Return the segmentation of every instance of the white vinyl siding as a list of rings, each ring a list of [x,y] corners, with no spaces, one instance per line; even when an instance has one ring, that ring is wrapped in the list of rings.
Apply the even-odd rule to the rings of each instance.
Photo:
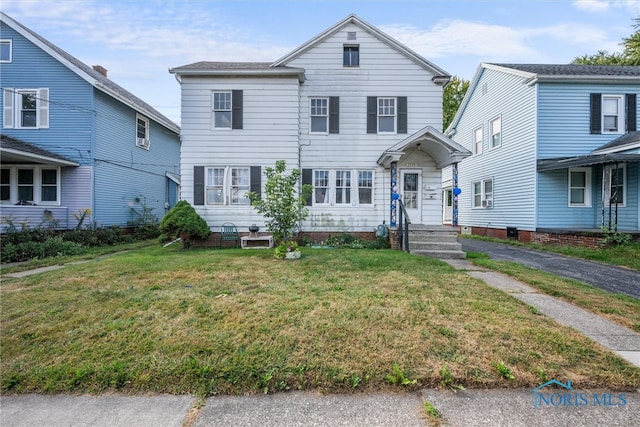
[[[568,191],[569,207],[591,207],[591,168],[571,168],[569,171],[569,186]]]

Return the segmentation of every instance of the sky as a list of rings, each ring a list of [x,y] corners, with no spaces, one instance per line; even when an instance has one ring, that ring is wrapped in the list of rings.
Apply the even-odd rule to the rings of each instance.
[[[471,81],[481,62],[526,63],[569,63],[576,57],[601,51],[620,52],[622,39],[634,33],[634,18],[640,17],[640,0],[296,0],[283,1],[273,0],[0,0],[0,10],[88,65],[100,64],[107,69],[109,78],[148,103],[176,123],[180,125],[180,86],[168,69],[200,61],[276,61],[352,13],[394,38],[452,75]]]

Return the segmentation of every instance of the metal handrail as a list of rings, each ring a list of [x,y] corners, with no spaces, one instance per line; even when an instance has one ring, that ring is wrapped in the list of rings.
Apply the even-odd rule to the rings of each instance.
[[[404,251],[409,252],[409,224],[411,223],[404,204],[401,199],[398,199],[398,233],[397,237],[398,241],[398,248]]]

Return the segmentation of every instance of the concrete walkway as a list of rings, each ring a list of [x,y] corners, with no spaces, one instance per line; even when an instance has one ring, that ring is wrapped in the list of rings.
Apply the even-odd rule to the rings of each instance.
[[[99,396],[39,395],[9,395],[0,397],[0,427],[36,426],[151,427],[261,426],[426,426],[430,423],[423,406],[427,401],[439,412],[439,422],[444,426],[577,426],[637,426],[640,419],[640,391],[622,393],[603,390],[569,390],[557,388],[541,390],[542,400],[537,400],[533,390],[467,390],[454,393],[448,390],[424,389],[417,393],[326,395],[308,392],[295,392],[248,396],[217,396],[208,398],[203,402],[193,396],[128,396],[107,394]],[[449,264],[527,303],[560,323],[571,326],[640,367],[640,334],[620,327],[598,316],[542,294],[523,284],[498,273],[476,267],[466,260],[449,260]]]

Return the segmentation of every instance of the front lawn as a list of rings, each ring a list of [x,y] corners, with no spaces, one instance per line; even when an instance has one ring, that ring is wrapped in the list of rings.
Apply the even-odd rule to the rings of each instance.
[[[390,250],[302,249],[303,258],[295,261],[276,261],[271,250],[181,250],[175,247],[151,247],[20,279],[3,279],[0,288],[0,384],[2,392],[101,392],[116,390],[132,393],[192,393],[202,395],[269,392],[293,389],[319,389],[325,391],[373,390],[435,386],[450,387],[506,387],[533,388],[550,379],[571,380],[576,388],[607,388],[613,390],[631,390],[640,386],[640,371],[575,331],[562,327],[515,299],[439,261]]]

